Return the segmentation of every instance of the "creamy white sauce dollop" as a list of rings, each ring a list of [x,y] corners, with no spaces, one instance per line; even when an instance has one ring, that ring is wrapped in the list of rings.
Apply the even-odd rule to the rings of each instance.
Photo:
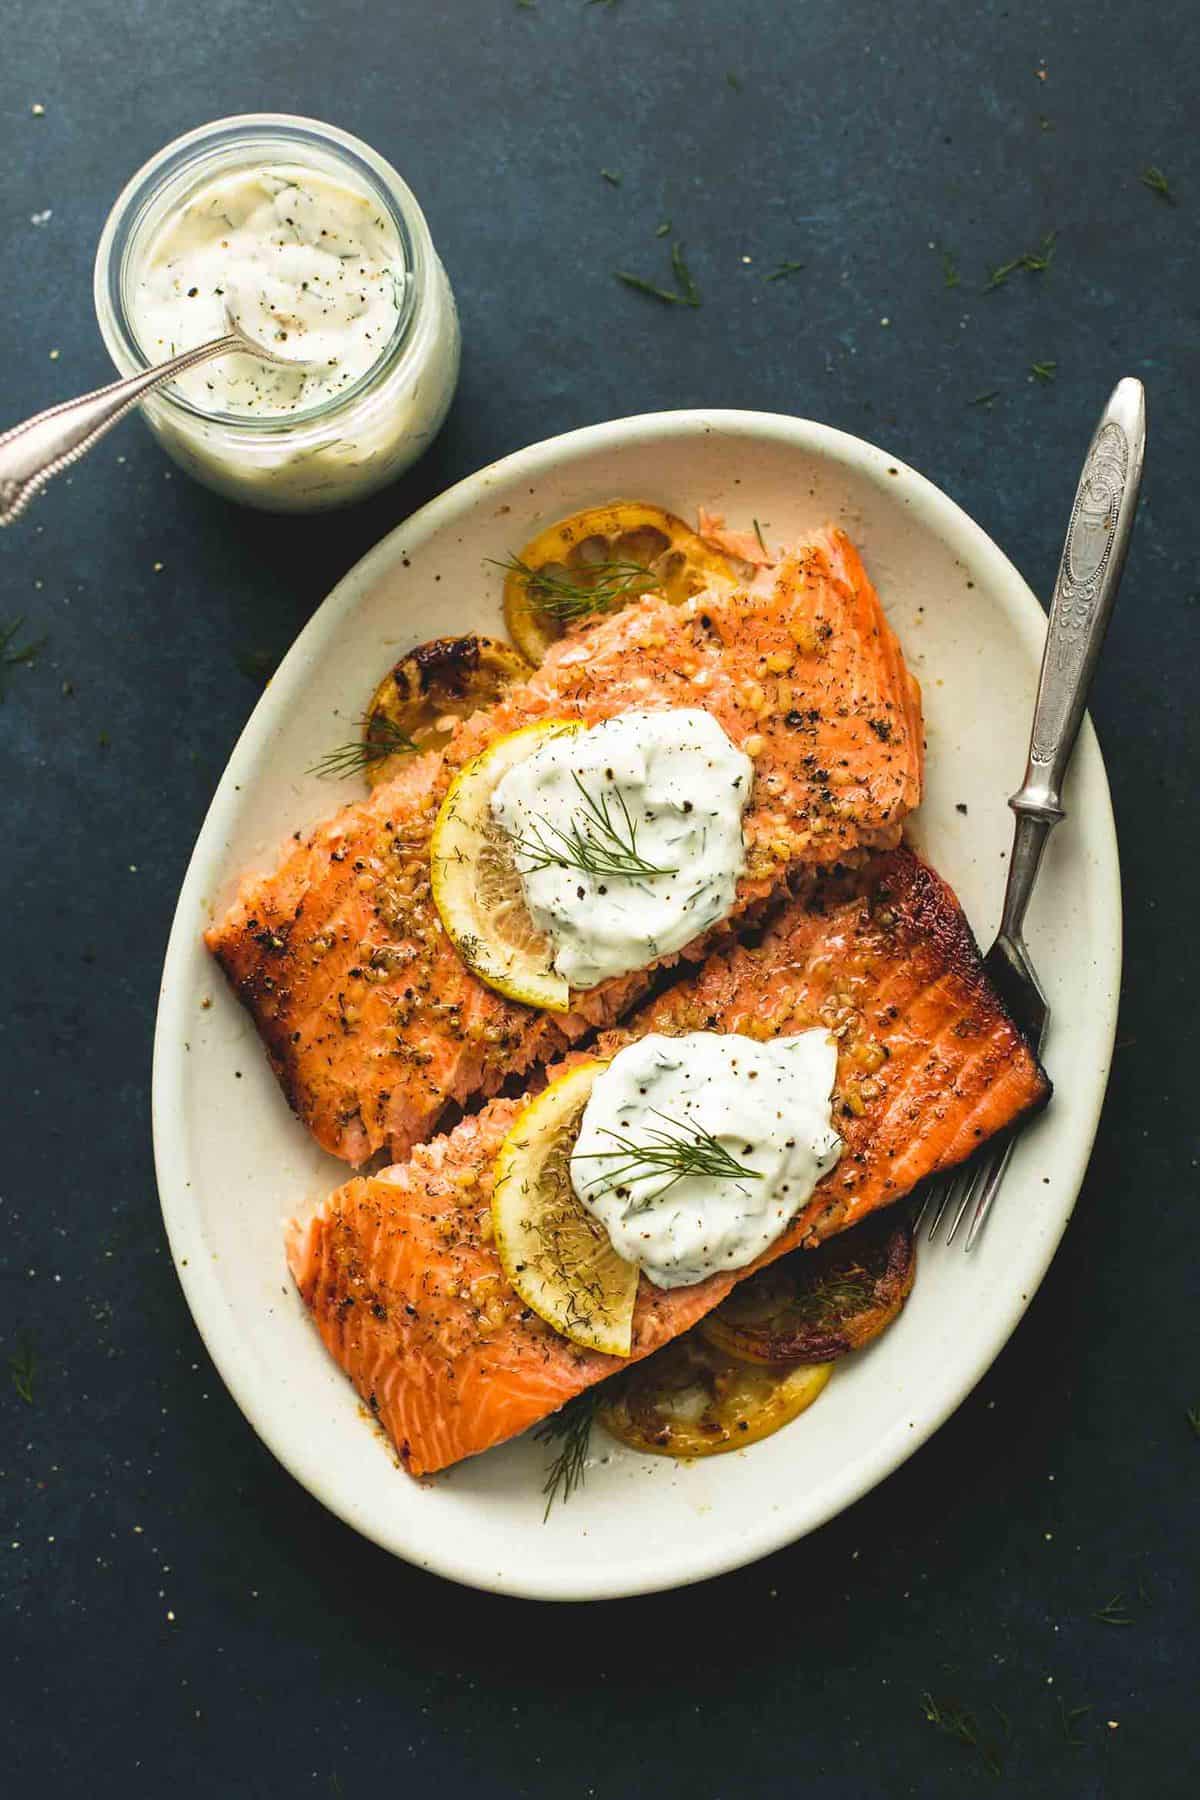
[[[776,1241],[808,1201],[819,1179],[837,1163],[843,1145],[832,1124],[831,1097],[836,1068],[836,1045],[824,1030],[817,1029],[763,1043],[740,1035],[699,1032],[672,1038],[654,1033],[622,1049],[596,1078],[570,1160],[571,1185],[583,1205],[603,1224],[616,1251],[663,1289],[693,1284],[714,1273],[744,1268]],[[706,1147],[709,1162],[726,1156],[742,1173],[682,1173],[670,1162],[655,1168],[637,1156],[638,1145],[660,1152],[681,1141]]]
[[[209,412],[275,417],[314,407],[352,385],[377,362],[393,338],[408,277],[396,227],[377,199],[314,169],[280,166],[241,169],[203,184],[158,230],[138,271],[130,302],[131,320],[144,353],[154,362],[223,335],[228,304],[252,338],[307,366],[288,368],[239,354],[220,358],[178,377],[174,386],[193,404]]]
[[[530,915],[554,947],[554,968],[575,988],[587,988],[675,953],[730,911],[745,858],[741,819],[753,782],[753,765],[706,710],[684,709],[627,712],[593,727],[557,733],[500,779],[491,797],[492,816],[511,839]],[[635,873],[613,870],[605,853],[632,844],[645,868]],[[597,869],[581,868],[571,855],[581,838]]]

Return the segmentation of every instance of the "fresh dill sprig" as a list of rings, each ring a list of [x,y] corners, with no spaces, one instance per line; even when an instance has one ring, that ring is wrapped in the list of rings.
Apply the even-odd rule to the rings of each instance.
[[[306,771],[324,779],[333,779],[360,773],[393,755],[412,753],[418,749],[417,743],[384,715],[378,714],[364,722],[362,737],[335,747]]]
[[[603,1171],[600,1181],[588,1183],[589,1191],[598,1196],[608,1194],[634,1180],[657,1171],[670,1171],[673,1179],[659,1192],[665,1193],[680,1180],[692,1175],[706,1175],[724,1179],[762,1179],[762,1173],[738,1162],[715,1136],[693,1123],[684,1124],[654,1109],[653,1116],[662,1119],[667,1129],[647,1126],[645,1139],[636,1140],[607,1128],[602,1133],[614,1141],[614,1149],[576,1154],[575,1161],[619,1159],[616,1167]]]
[[[46,637],[17,646],[16,639],[25,624],[24,617],[18,617],[10,624],[0,624],[0,703],[5,698],[8,674],[18,666],[31,664],[46,642]]]
[[[779,264],[774,271],[763,277],[764,281],[769,283],[784,279],[804,269],[806,265],[799,261],[786,261]]]
[[[973,397],[969,403],[974,406],[989,405],[999,396],[999,390],[987,390]]]
[[[503,562],[490,559],[499,567],[521,576],[531,597],[536,599],[542,610],[560,621],[569,622],[616,607],[653,589],[656,584],[655,578],[643,564],[627,560],[606,560],[586,565],[586,572],[592,584],[551,573],[547,569],[536,570],[513,556]]]
[[[1050,384],[1056,379],[1057,362],[1053,361],[1041,361],[1030,364],[1030,375],[1041,384]]]
[[[649,862],[637,850],[637,828],[621,791],[616,789],[615,798],[621,817],[617,819],[611,801],[602,790],[598,796],[590,792],[577,772],[572,777],[583,804],[565,833],[544,818],[527,835],[512,838],[513,850],[524,860],[523,874],[553,866],[599,876],[653,876],[679,873],[675,866],[662,866]]]
[[[1177,200],[1167,178],[1161,169],[1151,164],[1140,172],[1139,179],[1147,188],[1168,204],[1176,206]]]
[[[944,286],[949,289],[957,288],[960,284],[960,275],[953,255],[950,251],[943,249],[941,255],[944,282]]]
[[[677,240],[671,248],[671,269],[677,286],[673,290],[656,284],[630,272],[620,270],[614,271],[615,278],[624,284],[657,299],[666,304],[696,307],[701,306],[701,297],[683,253],[682,244]]]
[[[1103,1606],[1092,1613],[1091,1617],[1098,1622],[1111,1626],[1128,1626],[1133,1622],[1127,1610],[1124,1595],[1116,1593]]]
[[[589,1388],[574,1397],[537,1427],[533,1434],[535,1442],[558,1446],[549,1466],[542,1491],[547,1500],[542,1522],[547,1519],[556,1499],[568,1500],[573,1492],[583,1484],[591,1433],[600,1399],[595,1388]]]
[[[1033,272],[1043,272],[1049,267],[1054,255],[1056,233],[1052,231],[1044,236],[1036,250],[1027,251],[1006,263],[991,268],[984,292],[991,292],[1005,284],[1013,274],[1020,271]]]
[[[1068,1709],[1061,1693],[1058,1697],[1058,1706],[1063,1735],[1067,1743],[1073,1748],[1081,1748],[1085,1745],[1083,1738],[1079,1736],[1076,1730],[1076,1724],[1093,1709],[1088,1703]]]
[[[32,1405],[34,1400],[33,1385],[35,1369],[35,1360],[31,1341],[26,1333],[20,1340],[17,1351],[8,1358],[8,1365],[13,1385],[20,1399],[27,1405]]]
[[[979,1727],[974,1715],[954,1702],[935,1699],[928,1691],[921,1695],[921,1706],[925,1718],[940,1731],[974,1752],[992,1775],[1001,1775],[1001,1762],[996,1748],[981,1737]]]

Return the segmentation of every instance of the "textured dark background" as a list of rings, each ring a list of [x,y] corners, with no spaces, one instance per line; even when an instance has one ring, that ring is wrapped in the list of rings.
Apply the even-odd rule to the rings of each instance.
[[[1196,1354],[1195,681],[1200,612],[1194,552],[1199,70],[1195,0],[1077,5],[721,1],[271,0],[7,0],[0,71],[0,423],[108,378],[90,301],[92,250],[106,211],[131,170],[170,137],[213,116],[264,107],[312,114],[360,133],[399,165],[423,202],[461,303],[466,351],[461,391],[440,442],[411,478],[353,513],[300,523],[238,512],[172,472],[140,426],[128,424],[0,543],[0,614],[47,641],[34,666],[14,669],[0,713],[3,1356],[32,1360],[32,1401],[0,1365],[5,1788],[20,1795],[357,1796],[395,1789],[502,1796],[964,1795],[994,1784],[982,1758],[924,1719],[921,1693],[968,1708],[1020,1794],[1177,1796],[1197,1792],[1195,1700],[1200,1361]],[[1117,803],[1128,913],[1125,997],[1113,1080],[1090,1177],[1061,1253],[1011,1345],[956,1418],[886,1485],[806,1543],[719,1583],[649,1600],[561,1611],[459,1591],[388,1559],[323,1512],[263,1451],[213,1374],[175,1283],[160,1227],[148,1131],[149,1054],[160,960],[183,867],[221,766],[257,694],[246,653],[279,655],[337,577],[386,529],[450,481],[524,442],[610,415],[703,403],[796,411],[877,439],[926,472],[977,517],[1045,594],[1090,425],[1113,379],[1129,371],[1147,383],[1150,467],[1129,570],[1093,702]],[[666,270],[656,224],[668,215],[687,246],[704,307],[668,309],[617,286],[612,269]],[[983,296],[985,270],[1058,233],[1052,267]],[[1177,206],[1140,183],[1147,164],[1167,172]],[[762,276],[792,258],[804,271],[771,285]],[[1116,1595],[1128,1625],[1093,1618]],[[1029,379],[1034,360],[1058,365],[1051,385]]]

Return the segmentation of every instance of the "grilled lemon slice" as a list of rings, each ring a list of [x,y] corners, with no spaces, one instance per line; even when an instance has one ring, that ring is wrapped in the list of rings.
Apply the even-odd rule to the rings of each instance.
[[[582,1347],[609,1355],[630,1355],[632,1320],[639,1279],[637,1268],[617,1255],[603,1227],[583,1208],[570,1183],[569,1160],[581,1116],[603,1061],[588,1061],[559,1077],[521,1112],[501,1146],[496,1162],[492,1209],[495,1244],[508,1281],[528,1306],[559,1333]]]
[[[393,747],[400,751],[406,743],[423,751],[444,746],[457,722],[498,699],[512,684],[530,673],[530,666],[508,643],[475,634],[436,639],[411,649],[382,679],[367,709],[363,730],[367,778],[372,787],[396,771]]]
[[[433,897],[444,926],[465,964],[484,982],[509,998],[549,1011],[564,1012],[569,1009],[569,986],[553,968],[553,946],[536,928],[526,906],[523,888],[508,839],[492,818],[490,802],[493,789],[507,770],[533,753],[550,736],[579,727],[565,721],[542,721],[500,738],[462,768],[450,786],[435,823],[430,846]]]
[[[777,1368],[753,1367],[728,1355],[695,1333],[688,1333],[602,1388],[599,1419],[611,1434],[634,1450],[679,1458],[702,1457],[737,1450],[774,1434],[812,1404],[826,1385],[833,1367],[832,1363],[798,1364]]]
[[[529,662],[540,663],[549,647],[573,620],[622,607],[646,592],[660,593],[676,604],[707,588],[733,589],[740,581],[735,564],[699,537],[683,520],[657,506],[643,502],[621,501],[575,513],[540,532],[510,565],[504,591],[504,614],[512,639]]]

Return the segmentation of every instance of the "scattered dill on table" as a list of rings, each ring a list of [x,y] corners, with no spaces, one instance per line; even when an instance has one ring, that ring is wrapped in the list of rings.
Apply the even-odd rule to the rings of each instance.
[[[22,616],[7,624],[0,624],[0,703],[5,699],[8,681],[13,670],[20,666],[32,664],[47,641],[45,637],[19,645],[16,641],[26,622]]]
[[[630,272],[620,270],[614,271],[615,278],[627,286],[667,304],[694,307],[701,306],[701,297],[683,253],[682,243],[676,241],[672,246],[670,259],[672,272],[676,285],[675,289],[669,289]]]
[[[1177,205],[1177,200],[1167,178],[1161,169],[1153,165],[1149,165],[1140,172],[1139,179],[1151,192],[1170,205]]]
[[[1187,1409],[1186,1413],[1186,1417],[1193,1433],[1200,1440],[1200,1406]]]
[[[565,1502],[584,1482],[591,1433],[599,1403],[599,1397],[594,1386],[575,1396],[538,1426],[533,1434],[535,1442],[558,1447],[548,1469],[542,1492],[546,1499],[543,1521],[547,1520],[556,1498]]]
[[[1057,365],[1056,361],[1041,361],[1030,364],[1030,375],[1041,384],[1048,384],[1054,381],[1056,376]]]
[[[725,77],[727,85],[733,90],[737,92],[741,92],[743,87],[743,83],[740,77],[734,71],[728,70]]]
[[[377,714],[368,722],[364,722],[363,736],[334,748],[306,771],[323,779],[332,779],[362,772],[393,755],[412,753],[418,748],[415,742],[385,715]]]
[[[763,277],[765,282],[774,282],[785,278],[804,269],[805,265],[802,261],[786,261],[781,263],[770,273]]]
[[[1090,1615],[1096,1621],[1110,1626],[1119,1627],[1129,1626],[1133,1622],[1127,1610],[1124,1595],[1119,1593],[1113,1596],[1101,1607]]]
[[[659,224],[654,234],[656,238],[661,238],[670,235],[672,228],[672,222],[668,219]]]
[[[974,1752],[989,1772],[998,1777],[1001,1773],[1001,1761],[996,1747],[983,1738],[974,1715],[956,1702],[936,1699],[928,1691],[921,1695],[921,1708],[926,1719],[939,1731]]]
[[[973,406],[989,406],[999,397],[999,390],[992,389],[982,392],[973,397],[968,403]]]
[[[1073,1748],[1082,1748],[1085,1742],[1076,1729],[1077,1722],[1087,1715],[1092,1709],[1090,1705],[1085,1704],[1068,1709],[1061,1693],[1057,1698],[1061,1725],[1065,1741]]]
[[[620,173],[602,166],[600,173],[605,182],[613,186],[620,186],[622,183],[622,177]]]
[[[35,1403],[33,1386],[36,1363],[31,1341],[28,1334],[23,1334],[19,1341],[17,1350],[7,1359],[13,1386],[21,1400],[28,1405]]]
[[[1016,272],[1040,273],[1049,268],[1054,254],[1056,233],[1051,231],[1043,237],[1037,249],[1024,252],[1008,262],[991,268],[984,292],[991,292],[1005,284]]]
[[[957,288],[960,284],[960,275],[953,254],[949,250],[943,249],[941,255],[944,285],[948,289]]]

